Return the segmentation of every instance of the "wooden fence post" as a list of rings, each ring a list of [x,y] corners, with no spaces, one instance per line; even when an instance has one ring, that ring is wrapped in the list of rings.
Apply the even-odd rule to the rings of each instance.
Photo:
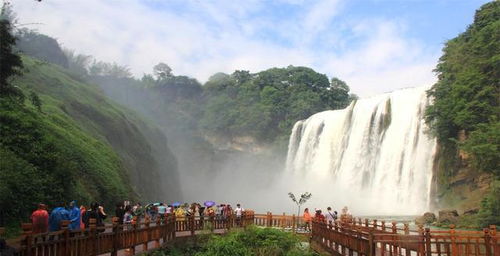
[[[373,231],[370,231],[369,234],[369,252],[368,256],[375,256],[376,254],[375,255],[376,244],[375,244]]]
[[[159,248],[160,246],[160,236],[159,236],[155,233],[158,232],[161,227],[161,218],[157,218],[156,223],[155,229],[153,229],[155,232],[154,248]]]
[[[458,256],[458,254],[456,242],[455,232],[456,232],[454,223],[449,226],[450,227],[450,231],[451,247],[451,255],[454,256]]]
[[[489,233],[489,229],[485,228],[483,231],[484,233],[485,251],[485,255],[488,256],[492,256],[491,245],[491,235]]]
[[[149,216],[146,215],[145,220],[144,218],[144,223],[146,239],[145,243],[143,243],[143,250],[144,252],[148,250],[148,244],[151,239],[152,236],[151,235],[152,230],[150,226],[150,220]]]
[[[497,230],[496,225],[490,225],[489,228],[490,228],[489,235],[491,237],[489,238],[494,237],[493,242],[493,255],[497,255],[500,254],[500,243],[498,243]],[[491,239],[490,239],[490,243],[491,243]]]
[[[272,226],[272,213],[270,212],[268,212],[267,219],[267,226],[270,227]]]
[[[175,239],[176,235],[176,217],[174,213],[172,216],[172,221],[171,226],[172,224],[171,233],[172,231],[171,235],[171,238],[172,240]]]
[[[191,236],[194,236],[195,234],[195,217],[193,213],[190,217],[189,215],[189,217]]]
[[[365,227],[369,227],[369,221],[366,217],[365,222]]]
[[[61,228],[64,232],[64,246],[63,255],[70,255],[70,232],[69,227],[70,221],[68,220],[62,220],[60,224]]]
[[[23,255],[30,256],[32,255],[32,224],[30,223],[22,223],[23,235],[24,244],[26,247],[25,254]]]
[[[97,255],[98,253],[97,238],[96,219],[92,218],[90,219],[89,220],[90,237],[89,241],[91,245],[90,248],[90,255]]]
[[[425,246],[426,256],[431,256],[432,254],[431,241],[430,230],[429,228],[425,228]]]
[[[385,221],[381,221],[381,227],[382,231],[386,231],[386,228]]]
[[[375,218],[373,221],[373,229],[376,230],[377,230],[377,221]]]
[[[113,233],[112,240],[112,247],[111,256],[117,256],[119,239],[120,238],[118,232],[119,234],[119,226],[118,228],[119,222],[118,217],[113,217],[112,220],[112,235]]]
[[[283,231],[285,230],[286,222],[287,222],[286,220],[286,216],[285,212],[283,212],[282,219],[282,221],[281,226]]]
[[[215,229],[214,225],[215,225],[214,217],[212,214],[210,217],[209,215],[210,225],[211,223],[210,228],[211,233],[215,232],[214,231],[214,227]],[[240,221],[241,223],[241,218]]]

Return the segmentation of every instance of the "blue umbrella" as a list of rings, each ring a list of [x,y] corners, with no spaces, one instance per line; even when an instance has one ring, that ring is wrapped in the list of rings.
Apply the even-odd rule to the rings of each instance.
[[[179,202],[174,202],[172,205],[172,206],[177,207],[181,205],[183,203]]]
[[[215,205],[216,203],[213,201],[205,201],[204,204],[206,207],[211,207]]]

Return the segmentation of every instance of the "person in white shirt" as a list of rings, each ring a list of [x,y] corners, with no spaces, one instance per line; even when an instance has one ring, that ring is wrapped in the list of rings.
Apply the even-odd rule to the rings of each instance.
[[[236,216],[236,224],[239,226],[241,226],[241,220],[244,209],[239,205],[241,204],[237,204],[237,206],[234,211]]]
[[[325,219],[327,224],[333,224],[335,222],[336,216],[335,212],[334,211],[333,212],[331,207],[327,207],[327,211],[324,215]]]

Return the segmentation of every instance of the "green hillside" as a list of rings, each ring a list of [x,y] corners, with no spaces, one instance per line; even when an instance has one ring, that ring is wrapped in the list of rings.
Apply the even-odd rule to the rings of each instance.
[[[7,221],[24,218],[35,205],[40,202],[48,203],[52,207],[60,203],[75,199],[87,204],[93,200],[97,200],[110,208],[116,202],[126,199],[173,200],[178,198],[176,164],[175,159],[168,148],[166,139],[160,131],[143,121],[136,115],[105,98],[97,86],[85,83],[61,67],[24,56],[22,73],[15,77],[11,83],[21,89],[26,98],[24,105],[20,104],[8,97],[0,97],[0,155],[0,206]],[[33,103],[34,94],[42,101],[41,112]]]

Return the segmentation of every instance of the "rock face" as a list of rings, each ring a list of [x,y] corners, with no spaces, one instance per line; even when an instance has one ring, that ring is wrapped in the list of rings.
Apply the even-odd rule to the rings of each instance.
[[[438,222],[441,224],[455,224],[458,220],[459,219],[458,216],[459,216],[457,210],[440,210],[439,213]]]
[[[425,212],[423,216],[418,217],[415,221],[416,224],[431,224],[437,221],[436,216],[434,213],[430,212]]]
[[[468,209],[464,211],[463,215],[474,215],[478,213],[479,212],[479,208],[478,207],[474,208]]]

